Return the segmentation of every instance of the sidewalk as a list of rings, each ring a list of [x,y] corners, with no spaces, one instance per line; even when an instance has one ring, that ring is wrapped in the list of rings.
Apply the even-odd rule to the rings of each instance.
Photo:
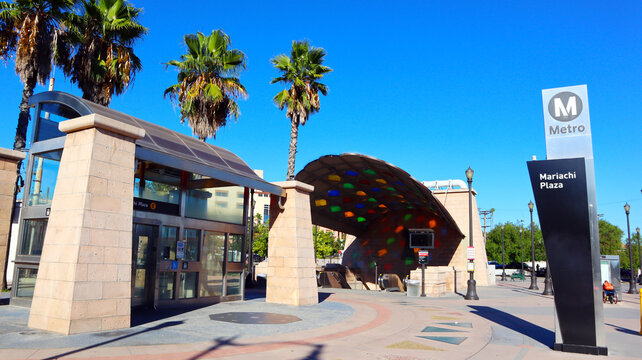
[[[132,318],[134,326],[126,330],[67,336],[58,335],[27,328],[28,309],[0,305],[0,359],[151,359],[155,360],[174,359],[337,359],[449,359],[597,359],[593,356],[557,352],[550,349],[554,342],[553,298],[527,289],[529,282],[498,281],[498,286],[478,288],[479,301],[465,301],[461,295],[453,294],[439,298],[410,298],[401,293],[373,292],[337,289],[320,289],[320,305],[297,307],[265,303],[264,293],[252,291],[246,301],[224,303],[187,311],[137,312]],[[642,358],[638,297],[624,293],[624,301],[615,305],[605,304],[605,328],[610,359]]]

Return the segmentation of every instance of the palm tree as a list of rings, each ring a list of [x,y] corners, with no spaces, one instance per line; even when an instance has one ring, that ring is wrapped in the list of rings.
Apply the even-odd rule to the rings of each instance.
[[[178,83],[167,88],[163,96],[169,96],[172,102],[181,107],[181,124],[188,118],[188,123],[194,133],[200,140],[204,141],[209,137],[215,138],[218,128],[226,125],[228,118],[232,117],[236,120],[241,112],[235,99],[247,97],[247,92],[237,76],[246,69],[245,54],[237,49],[227,49],[231,44],[230,37],[219,29],[206,36],[201,33],[184,35],[184,39],[188,52],[180,57],[180,60],[171,60],[165,65],[177,67],[179,73],[177,79]]]
[[[83,98],[108,107],[113,95],[121,95],[134,80],[136,72],[142,69],[141,61],[134,53],[133,44],[147,34],[148,30],[138,22],[138,17],[143,11],[122,0],[82,0],[81,5],[82,14],[73,16],[71,20],[65,23],[69,29],[66,35],[67,42],[77,50],[69,62],[63,64],[64,73],[71,77],[71,81],[78,84],[83,93]]]
[[[333,70],[322,64],[327,52],[322,48],[312,47],[307,40],[303,41],[293,41],[290,58],[284,54],[279,55],[271,59],[273,66],[281,72],[281,76],[273,79],[271,84],[280,82],[291,85],[289,89],[280,92],[272,99],[281,111],[287,106],[286,116],[291,120],[291,132],[287,176],[288,180],[294,179],[295,159],[297,148],[298,128],[299,124],[304,126],[310,115],[320,111],[319,92],[327,96],[327,87],[318,81],[327,73]]]
[[[6,61],[15,53],[15,70],[24,84],[15,138],[13,148],[18,150],[25,149],[27,127],[30,119],[28,101],[32,94],[37,83],[44,85],[49,77],[52,69],[52,57],[56,44],[60,40],[58,36],[62,33],[61,24],[69,15],[69,11],[74,4],[74,0],[17,0],[13,3],[0,1],[0,59]]]

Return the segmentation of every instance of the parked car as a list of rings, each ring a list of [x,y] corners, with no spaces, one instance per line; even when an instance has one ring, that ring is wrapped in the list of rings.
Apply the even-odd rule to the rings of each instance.
[[[495,269],[502,269],[502,265],[500,264],[496,261],[490,261],[489,260],[488,265],[494,265],[495,267]]]

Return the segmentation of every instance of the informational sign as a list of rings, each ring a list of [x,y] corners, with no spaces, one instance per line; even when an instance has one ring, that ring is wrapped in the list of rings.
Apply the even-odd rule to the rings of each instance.
[[[178,243],[177,241],[176,258],[178,259],[182,259],[184,258],[185,250],[185,242],[183,241],[179,241]]]
[[[179,205],[170,203],[149,200],[147,199],[135,197],[133,200],[133,206],[134,210],[151,212],[167,214],[172,215],[179,215]]]
[[[178,261],[172,261],[171,264],[171,269],[174,270],[178,269]]]
[[[574,86],[542,90],[547,160],[566,158],[582,158],[593,159],[593,155],[588,100],[587,85]]]
[[[467,265],[467,271],[470,272],[474,272],[474,262],[468,262]]]
[[[468,260],[474,260],[475,258],[475,252],[474,247],[470,246],[467,249],[467,256]]]
[[[429,251],[425,250],[421,250],[419,251],[418,252],[418,263],[421,265],[425,265],[429,263],[430,256]]]
[[[554,298],[557,320],[555,350],[606,355],[607,350],[599,332],[603,327],[602,300],[596,299],[595,292],[600,288],[599,246],[597,268],[593,263],[594,251],[591,240],[591,225],[587,194],[587,183],[584,158],[527,162],[528,166],[552,279],[555,285],[555,294]]]

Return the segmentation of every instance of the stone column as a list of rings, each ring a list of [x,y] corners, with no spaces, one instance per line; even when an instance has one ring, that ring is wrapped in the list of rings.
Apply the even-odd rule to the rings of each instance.
[[[28,326],[64,334],[71,334],[125,328],[130,327],[133,195],[133,188],[135,165],[135,140],[144,136],[144,130],[97,114],[93,114],[61,122],[58,128],[67,134],[61,160],[38,272]]]
[[[272,196],[270,208],[270,227],[269,234],[266,302],[293,305],[309,305],[318,303],[318,297],[316,277],[316,265],[314,261],[314,249],[309,194],[314,190],[313,186],[297,181],[287,181],[274,183],[284,189],[285,198],[280,202],[284,209],[280,209],[278,196]]]
[[[466,287],[468,277],[467,268],[467,250],[469,243],[469,217],[468,188],[464,189],[454,189],[433,191],[433,195],[442,203],[455,221],[460,229],[466,237],[462,240],[449,265],[454,266],[457,270],[461,270],[462,278],[459,278],[460,273],[458,273],[457,284],[458,291]],[[475,258],[474,262],[475,270],[474,277],[478,286],[485,286],[489,285],[488,267],[485,246],[476,199],[477,192],[473,188],[472,192],[473,242],[475,250]]]
[[[14,207],[14,197],[17,175],[17,163],[25,158],[25,154],[18,151],[0,148],[0,267],[2,278],[0,284],[0,289],[6,289],[6,274],[8,265],[8,252],[10,239],[9,236],[11,225],[12,210]]]

